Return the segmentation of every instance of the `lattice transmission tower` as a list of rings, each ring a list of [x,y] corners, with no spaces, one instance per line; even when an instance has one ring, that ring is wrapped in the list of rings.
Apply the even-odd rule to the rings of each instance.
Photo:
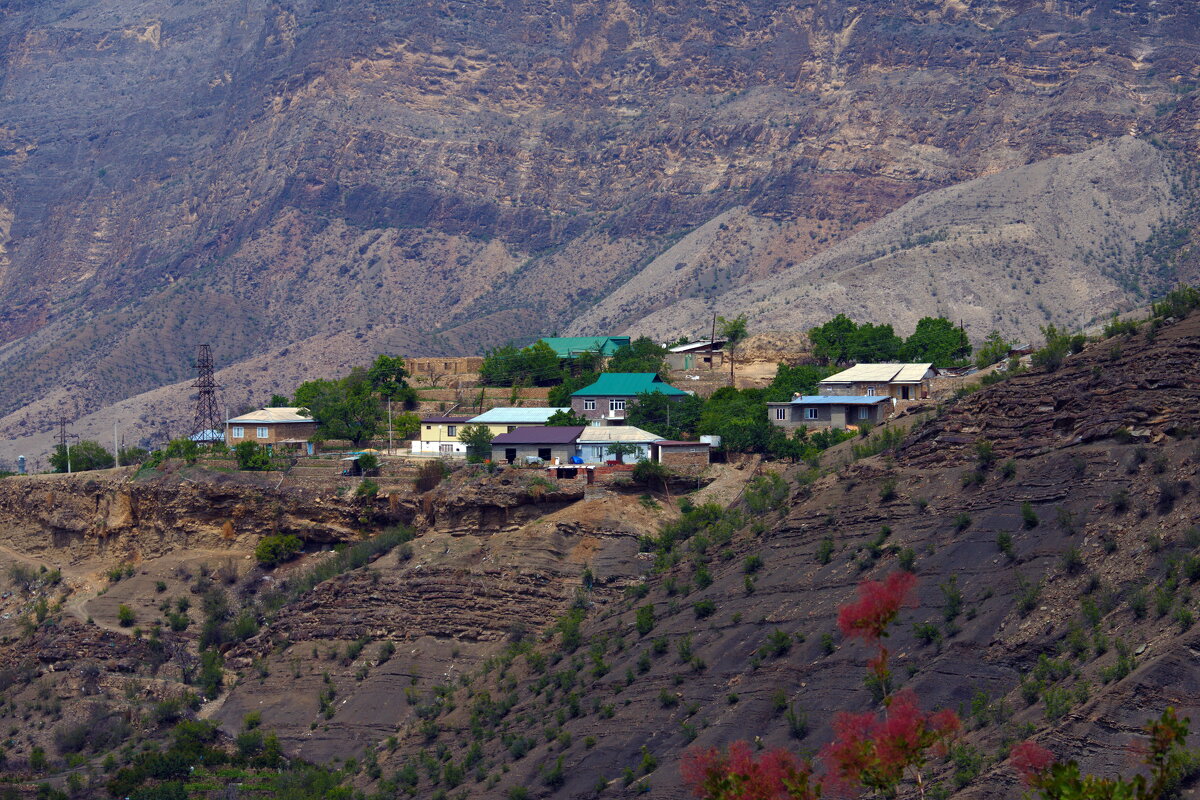
[[[218,401],[218,391],[221,387],[215,381],[210,345],[204,344],[200,345],[196,364],[197,380],[191,387],[197,389],[197,395],[195,415],[192,431],[193,436],[210,431],[224,432],[224,422]]]

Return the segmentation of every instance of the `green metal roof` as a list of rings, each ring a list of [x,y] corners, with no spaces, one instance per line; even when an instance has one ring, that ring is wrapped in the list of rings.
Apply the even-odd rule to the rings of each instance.
[[[630,345],[631,339],[627,336],[611,336],[609,337],[544,337],[540,340],[553,349],[560,358],[572,358],[585,352],[599,350],[602,355],[609,356],[613,355],[619,347]]]
[[[688,393],[663,381],[654,373],[602,373],[594,383],[573,393],[572,396],[635,396],[644,392],[657,392],[671,396],[682,396]]]

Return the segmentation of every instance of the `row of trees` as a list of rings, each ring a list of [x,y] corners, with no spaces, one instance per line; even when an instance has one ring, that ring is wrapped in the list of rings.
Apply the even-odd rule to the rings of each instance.
[[[895,334],[891,325],[857,324],[842,313],[808,332],[814,358],[827,365],[899,361],[920,363],[929,362],[940,368],[966,364],[972,348],[964,330],[944,317],[923,317],[912,334],[904,340]]]
[[[667,373],[666,349],[647,337],[641,337],[621,347],[612,356],[605,358],[598,350],[581,353],[570,359],[560,359],[553,349],[540,340],[524,348],[518,348],[511,344],[495,348],[487,353],[480,371],[481,379],[484,385],[496,387],[530,387],[537,386],[570,387],[565,396],[593,382],[601,370],[609,372],[650,372],[665,377]]]
[[[307,410],[317,423],[317,436],[321,439],[347,439],[356,447],[386,431],[387,403],[398,404],[401,409],[414,409],[417,402],[416,391],[406,382],[409,375],[402,358],[379,355],[369,368],[356,367],[345,377],[334,380],[316,380],[303,383],[297,388],[293,404]],[[406,438],[419,430],[419,418],[413,413],[392,414],[393,428],[401,438]]]

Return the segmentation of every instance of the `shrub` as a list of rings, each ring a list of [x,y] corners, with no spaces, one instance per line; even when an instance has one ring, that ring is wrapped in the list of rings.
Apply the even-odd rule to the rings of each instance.
[[[653,605],[646,605],[638,608],[636,614],[635,626],[639,636],[645,636],[655,627],[655,617]]]
[[[639,485],[664,489],[671,477],[671,472],[663,464],[645,459],[639,459],[630,475],[631,479]]]
[[[357,486],[355,492],[356,497],[368,500],[375,498],[379,491],[379,485],[370,479],[364,479]]]
[[[716,611],[716,606],[713,600],[709,599],[704,599],[693,604],[693,609],[697,619],[704,619],[709,617]]]
[[[832,554],[834,549],[834,543],[832,538],[826,537],[818,545],[816,552],[816,559],[820,564],[825,565],[829,564],[832,558]]]
[[[239,469],[250,471],[262,471],[270,469],[271,465],[270,453],[256,442],[251,440],[246,440],[237,444],[234,448],[234,452]]]
[[[133,625],[136,620],[136,614],[127,604],[119,604],[117,616],[119,624],[123,627],[129,627]]]
[[[1005,532],[1001,532],[997,534],[997,546],[998,550],[1010,559],[1015,559],[1013,539],[1011,533]]]
[[[776,627],[768,636],[759,652],[765,656],[778,657],[783,655],[790,651],[793,642],[792,635]]]
[[[965,512],[960,512],[955,519],[955,525],[956,531],[960,532],[963,531],[971,525],[972,520],[969,514]]]
[[[895,499],[896,495],[896,481],[893,479],[887,479],[882,485],[880,489],[880,500],[883,502],[889,502]]]
[[[1026,501],[1021,504],[1020,512],[1024,526],[1028,529],[1032,529],[1040,523],[1037,515],[1029,501]]]
[[[1078,547],[1070,547],[1063,555],[1061,561],[1061,565],[1063,569],[1067,574],[1072,575],[1078,574],[1084,567],[1082,556]]]
[[[1019,613],[1023,616],[1027,615],[1035,609],[1041,590],[1041,584],[1030,582],[1023,578],[1018,578],[1018,590],[1017,594],[1018,608]]]
[[[915,551],[910,547],[905,547],[898,553],[898,564],[900,568],[908,572],[914,571],[915,559]]]
[[[295,557],[302,549],[302,542],[298,537],[289,534],[285,535],[276,534],[263,537],[255,547],[255,557],[259,564],[268,567],[273,567]]]
[[[748,574],[752,574],[760,570],[763,565],[763,560],[760,554],[755,554],[746,557],[744,563],[744,572]]]

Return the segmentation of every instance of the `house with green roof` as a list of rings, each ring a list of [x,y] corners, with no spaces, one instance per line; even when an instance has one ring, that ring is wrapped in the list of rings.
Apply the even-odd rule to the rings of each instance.
[[[630,346],[631,338],[627,336],[591,336],[587,337],[544,337],[539,340],[551,348],[560,359],[572,359],[587,352],[598,352],[605,357],[611,357],[621,346]]]
[[[592,425],[624,425],[627,404],[636,399],[638,395],[649,392],[658,392],[673,398],[680,398],[690,394],[663,381],[656,373],[602,373],[594,383],[571,394],[571,408],[575,413],[588,419]]]

